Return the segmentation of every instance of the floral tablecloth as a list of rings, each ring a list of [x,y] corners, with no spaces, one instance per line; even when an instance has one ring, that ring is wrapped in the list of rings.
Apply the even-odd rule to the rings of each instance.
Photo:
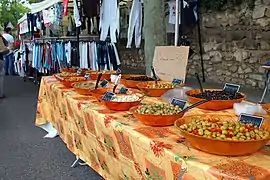
[[[239,157],[228,157],[211,155],[192,148],[185,141],[180,135],[175,127],[147,127],[136,120],[133,115],[128,112],[114,112],[109,110],[93,97],[79,95],[71,89],[67,89],[57,81],[54,77],[44,77],[41,83],[38,101],[36,125],[42,125],[51,122],[58,131],[60,136],[69,150],[86,162],[89,166],[106,179],[112,180],[125,179],[136,180],[140,179],[159,180],[174,180],[181,179],[190,180],[194,179],[203,180],[222,179],[227,180],[242,179],[270,180],[270,147],[266,146],[260,151],[249,156]],[[203,110],[195,109],[188,112],[186,115],[212,113]],[[233,110],[217,112],[220,114],[229,114],[234,116]],[[148,98],[144,101],[158,101],[154,98]]]

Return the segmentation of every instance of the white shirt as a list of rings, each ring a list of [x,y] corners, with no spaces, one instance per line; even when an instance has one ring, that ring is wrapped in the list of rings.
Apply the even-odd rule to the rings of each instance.
[[[14,39],[12,35],[5,33],[2,34],[2,35],[8,43],[8,46],[12,45],[14,43]]]

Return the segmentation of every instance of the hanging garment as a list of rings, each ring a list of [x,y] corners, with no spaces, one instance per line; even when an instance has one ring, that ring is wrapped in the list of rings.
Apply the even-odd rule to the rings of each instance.
[[[71,65],[71,42],[69,42],[65,44],[65,51],[67,59],[67,63],[70,65]]]
[[[119,8],[117,1],[118,0],[103,0],[102,5],[100,11],[100,26],[99,28],[101,32],[100,36],[100,40],[103,41],[105,41],[108,35],[109,30],[110,30],[110,34],[111,42],[116,43],[117,41],[117,36],[118,36],[120,31],[119,16],[120,15]]]
[[[141,4],[140,0],[133,0],[133,2],[130,14],[129,20],[128,35],[127,48],[131,48],[132,41],[133,37],[134,29],[135,31],[135,42],[136,48],[140,48],[142,36],[142,2]]]
[[[80,18],[80,16],[78,8],[77,1],[73,1],[74,3],[74,18],[76,26],[76,27],[80,27],[82,24]]]
[[[68,6],[69,0],[63,0],[63,7],[64,5],[63,10],[63,16],[67,16],[68,14]]]
[[[169,23],[171,24],[175,24],[176,18],[176,3],[174,0],[172,1],[167,2],[169,6],[170,11],[169,14]],[[184,8],[185,8],[190,5],[185,1],[182,2],[184,2],[183,7]],[[179,13],[179,24],[181,24],[180,11]],[[180,1],[179,3],[179,12],[180,10]]]
[[[50,17],[50,11],[48,10],[42,10],[43,18],[44,26],[46,27],[50,27],[52,24],[50,20],[51,20]]]
[[[89,18],[91,18],[96,16],[100,13],[98,12],[99,10],[99,0],[82,0],[82,5],[84,14]]]

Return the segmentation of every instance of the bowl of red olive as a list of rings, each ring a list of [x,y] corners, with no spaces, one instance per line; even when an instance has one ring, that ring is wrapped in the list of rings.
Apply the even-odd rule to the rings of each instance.
[[[261,127],[255,125],[242,123],[237,120],[237,116],[233,115],[221,115],[215,114],[211,115],[207,115],[197,115],[184,117],[179,119],[175,122],[175,126],[181,133],[190,144],[193,147],[202,151],[212,154],[228,156],[239,156],[248,155],[256,152],[266,145],[270,139],[270,125],[268,121],[264,121]]]
[[[235,103],[239,103],[246,99],[246,95],[242,93],[239,93],[233,94],[229,92],[224,91],[221,89],[205,89],[203,92],[203,93],[198,89],[194,90],[190,90],[186,92],[186,94],[190,103],[192,104],[196,103],[205,99],[210,99],[212,100],[199,106],[198,107],[198,108],[206,110],[210,110],[217,111],[222,110],[229,109],[233,108],[233,104]]]
[[[149,82],[154,81],[154,79],[148,76],[144,75],[129,74],[127,75],[123,75],[121,79],[121,83],[128,88],[136,88],[137,90],[137,84],[143,82]]]

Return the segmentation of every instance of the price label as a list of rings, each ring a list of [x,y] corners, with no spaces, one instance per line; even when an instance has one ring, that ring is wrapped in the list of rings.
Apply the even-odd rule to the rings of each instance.
[[[236,94],[238,91],[239,93],[240,85],[233,84],[227,83],[226,83],[223,89],[223,91],[233,94]]]
[[[109,82],[107,80],[103,80],[100,84],[101,87],[106,87]]]
[[[127,88],[123,86],[123,87],[120,88],[119,93],[120,94],[126,94],[128,92],[128,88]]]
[[[88,80],[90,76],[90,74],[86,73],[88,74],[84,74],[86,75],[84,76],[86,80]]]
[[[182,109],[184,109],[185,105],[186,107],[187,101],[175,98],[173,98],[171,102],[172,105],[180,107]]]
[[[255,126],[258,126],[260,128],[264,120],[264,118],[263,117],[255,116],[247,114],[240,114],[239,118],[238,119],[239,122],[247,124],[251,124]]]
[[[121,74],[122,72],[120,68],[118,68],[116,72],[117,74]]]
[[[106,92],[103,97],[102,99],[106,101],[111,101],[113,98],[115,94],[115,93],[110,92]]]
[[[78,76],[79,75],[82,73],[82,69],[78,69],[77,72]]]
[[[183,80],[181,79],[173,79],[172,84],[177,85],[184,83],[183,82]]]

